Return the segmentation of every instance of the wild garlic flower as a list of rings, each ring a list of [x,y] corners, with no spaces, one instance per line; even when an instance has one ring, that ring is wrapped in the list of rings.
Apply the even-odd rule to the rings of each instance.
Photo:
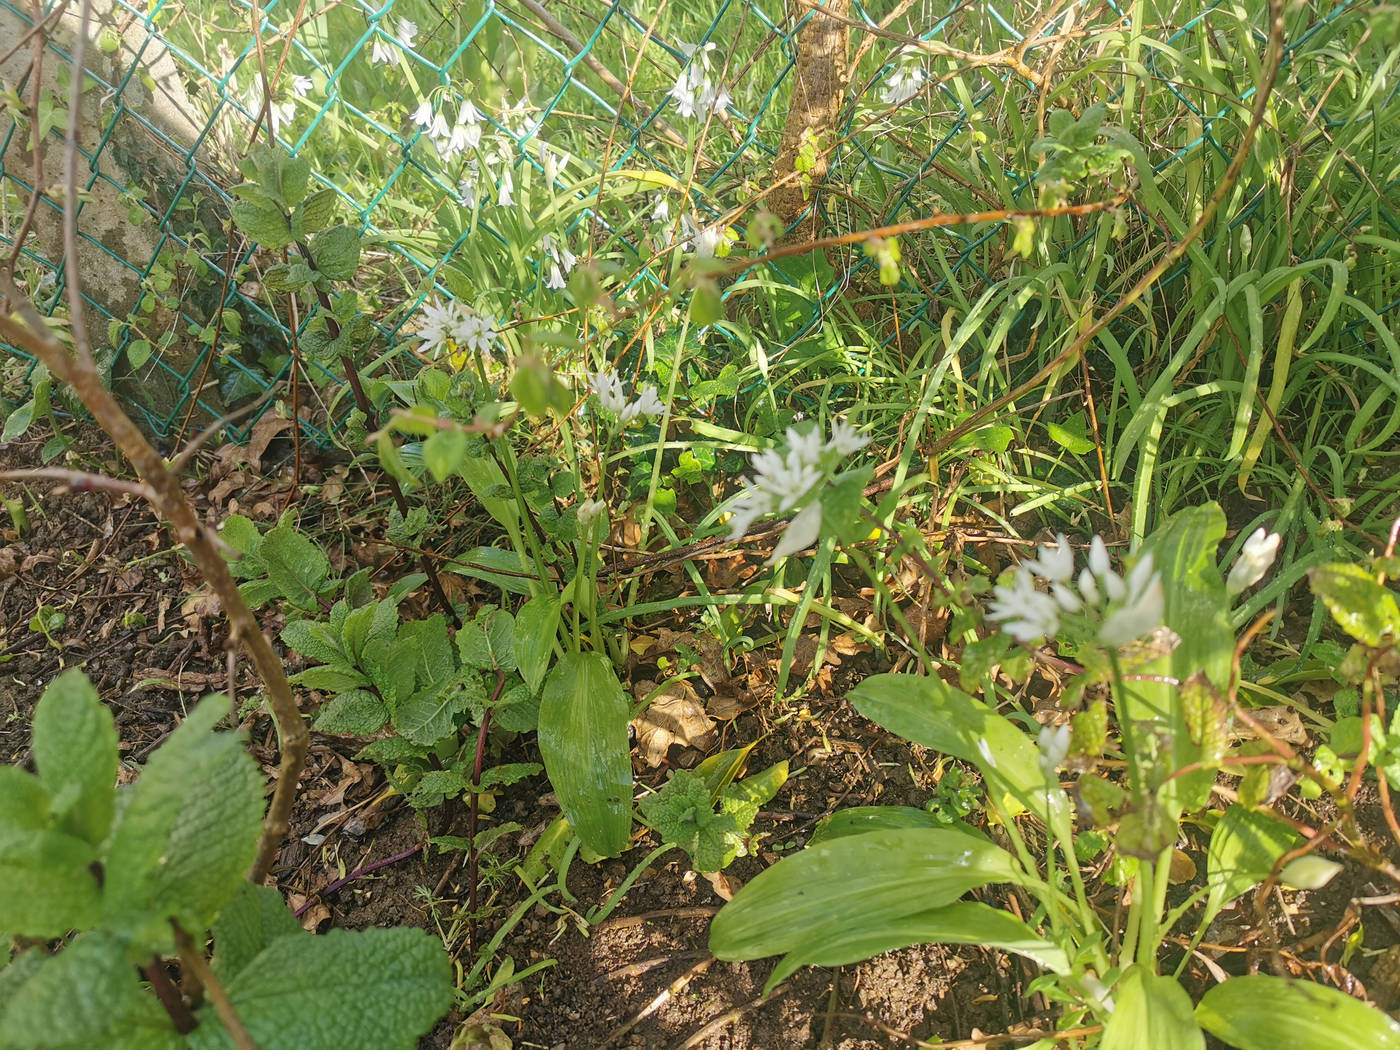
[[[546,283],[547,288],[557,290],[566,287],[566,279],[578,263],[577,256],[562,242],[551,234],[545,234],[541,239],[541,247],[550,262],[550,273]]]
[[[577,509],[577,516],[579,525],[586,529],[590,527],[596,521],[605,516],[606,506],[602,501],[594,499],[586,499],[579,503]]]
[[[887,77],[880,91],[882,101],[889,105],[899,105],[918,95],[928,77],[922,65],[906,57]]]
[[[988,617],[1001,623],[1002,629],[1019,641],[1030,644],[1058,634],[1066,616],[1095,625],[1095,635],[1100,643],[1116,648],[1145,635],[1161,625],[1165,609],[1165,592],[1150,553],[1139,559],[1126,580],[1113,570],[1106,546],[1100,536],[1093,536],[1086,565],[1077,576],[1078,591],[1070,585],[1075,582],[1073,554],[1063,533],[1053,546],[1041,546],[1038,556],[1019,564],[1010,583],[996,586]],[[1037,587],[1038,580],[1048,585],[1048,591]]]
[[[396,60],[395,48],[381,35],[376,35],[371,50],[371,60],[373,64],[391,64]],[[412,48],[418,31],[415,23],[405,18],[400,18],[393,33],[393,39],[405,49]]]
[[[443,303],[434,298],[422,306],[420,314],[420,324],[416,335],[421,341],[419,351],[437,359],[446,351],[455,363],[460,364],[459,357],[468,353],[485,354],[490,353],[495,335],[496,320],[493,316],[479,313],[450,299]]]
[[[589,376],[589,387],[598,399],[599,408],[606,414],[617,417],[623,427],[649,416],[659,416],[666,410],[655,385],[645,383],[640,389],[636,398],[629,401],[621,380],[613,370],[605,369]]]
[[[784,514],[798,511],[771,556],[770,563],[809,547],[820,533],[822,510],[819,497],[805,503],[820,483],[835,473],[840,461],[869,443],[847,424],[836,422],[829,440],[816,429],[804,430],[790,426],[785,433],[786,450],[767,449],[756,454],[751,462],[754,472],[745,482],[745,489],[732,507],[729,522],[731,540],[741,540],[755,519],[771,513]]]
[[[1068,756],[1071,742],[1071,726],[1067,723],[1057,726],[1046,725],[1042,727],[1037,742],[1040,753],[1038,759],[1041,768],[1047,779],[1054,780],[1058,768],[1063,765]]]
[[[684,118],[703,117],[721,112],[731,104],[732,99],[727,89],[722,84],[718,86],[711,77],[711,56],[718,48],[713,42],[702,45],[678,45],[688,60],[668,94],[676,103],[678,113]]]
[[[1279,533],[1267,533],[1263,527],[1257,529],[1245,542],[1227,578],[1227,591],[1232,598],[1261,580],[1275,560],[1281,540]]]

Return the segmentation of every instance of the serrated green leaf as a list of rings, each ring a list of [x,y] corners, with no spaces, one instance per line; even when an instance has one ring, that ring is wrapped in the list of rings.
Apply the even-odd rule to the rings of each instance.
[[[870,930],[891,930],[899,921],[951,903],[967,891],[989,883],[1021,882],[1020,870],[1011,855],[968,828],[952,827],[937,829],[893,829],[829,840],[788,857],[753,878],[721,911],[711,926],[710,947],[723,960],[749,959],[797,951],[811,953],[824,937],[839,943],[864,937]]]
[[[49,1050],[173,1050],[184,1046],[155,997],[141,989],[120,938],[96,931],[84,934],[55,955],[47,957],[10,996],[0,1017],[0,1035],[6,1047]]]
[[[427,748],[398,737],[390,737],[372,742],[357,752],[355,758],[360,761],[373,761],[382,765],[389,766],[406,762],[426,762]]]
[[[438,806],[447,798],[460,796],[468,790],[468,784],[459,772],[452,770],[430,770],[422,776],[411,792],[408,799],[409,804],[415,808],[420,809]]]
[[[240,887],[255,855],[263,811],[263,779],[256,763],[245,751],[239,733],[213,733],[214,727],[230,708],[227,697],[213,696],[203,699],[148,762],[127,803],[119,812],[108,852],[103,897],[104,919],[148,951],[167,948],[171,938],[166,920],[173,917],[189,930],[204,930]]]
[[[389,720],[389,710],[381,699],[367,690],[356,689],[338,696],[318,712],[314,724],[317,730],[325,733],[341,735],[368,736],[376,732]]]
[[[334,216],[338,193],[332,188],[325,188],[309,194],[296,209],[295,220],[299,226],[303,235],[317,233],[326,227]]]
[[[1114,1010],[1105,1027],[1100,1046],[1101,1050],[1141,1050],[1149,1046],[1156,1050],[1204,1050],[1206,1040],[1194,1017],[1191,998],[1173,977],[1155,975],[1142,966],[1135,965],[1128,968],[1114,989]]]
[[[1344,563],[1319,565],[1309,572],[1311,590],[1326,606],[1339,626],[1359,642],[1371,647],[1379,647],[1389,640],[1400,639],[1400,606],[1393,592],[1376,581],[1374,577],[1359,565]]]
[[[466,455],[468,446],[468,437],[465,432],[455,427],[441,429],[429,436],[422,446],[423,461],[435,480],[443,481],[455,474]]]
[[[294,684],[330,693],[340,693],[352,691],[370,684],[369,680],[363,673],[343,665],[318,665],[306,669],[290,677],[290,681]]]
[[[52,797],[52,812],[59,830],[71,833],[97,846],[104,840],[112,822],[118,755],[118,739],[113,716],[82,671],[75,668],[60,674],[46,689],[34,711],[32,751],[37,772]]]
[[[225,981],[242,971],[248,963],[275,940],[285,936],[305,935],[298,920],[275,889],[245,882],[213,923],[214,953],[211,965],[217,977]]]
[[[333,627],[328,623],[312,620],[294,620],[286,625],[281,634],[281,639],[287,647],[311,659],[324,664],[349,664],[347,656]]]
[[[315,273],[304,261],[296,260],[291,263],[271,265],[262,275],[263,284],[268,291],[275,293],[297,292],[309,286],[315,279]]]
[[[264,575],[267,569],[260,555],[262,535],[255,524],[245,516],[234,514],[226,519],[220,531],[220,539],[238,556],[229,558],[230,572],[237,579],[251,579]]]
[[[515,642],[516,629],[514,619],[509,613],[498,608],[485,612],[458,632],[456,640],[459,653],[463,662],[469,666],[482,670],[498,670],[509,673],[516,669]]]
[[[473,701],[479,704],[484,701],[479,680],[473,675],[460,682],[451,681],[421,689],[399,702],[392,714],[394,727],[402,736],[415,743],[431,745],[456,731],[455,717],[469,710]]]
[[[493,709],[493,720],[496,727],[507,732],[529,733],[537,730],[539,720],[540,698],[523,683],[516,683],[500,697]]]
[[[847,927],[839,931],[824,931],[803,940],[779,962],[764,986],[767,992],[804,965],[829,966],[844,965],[917,944],[934,943],[976,945],[1020,954],[1057,973],[1069,973],[1071,963],[1063,950],[1011,915],[980,902],[957,902],[875,925]]]
[[[9,935],[50,939],[60,937],[73,930],[92,926],[101,915],[101,897],[91,866],[97,858],[92,844],[59,831],[0,825],[0,930]]]
[[[37,830],[45,828],[50,823],[51,801],[49,792],[38,777],[14,766],[0,766],[0,829]]]
[[[400,626],[396,644],[413,652],[416,657],[414,664],[414,678],[420,687],[446,683],[456,675],[457,664],[452,645],[448,637],[446,620],[442,614],[436,614],[427,619],[405,623]]]
[[[331,569],[327,556],[314,543],[289,526],[280,524],[263,536],[260,553],[266,567],[269,579],[278,589],[282,597],[305,612],[319,609],[318,597],[325,588]]]
[[[1239,1050],[1277,1050],[1284,1047],[1294,1050],[1397,1050],[1400,1046],[1400,1022],[1332,987],[1260,974],[1233,978],[1209,989],[1196,1007],[1195,1017],[1202,1028]]]
[[[598,653],[570,653],[556,665],[545,684],[540,709],[538,739],[541,754],[562,811],[586,846],[602,856],[617,856],[626,846],[632,823],[632,778],[627,731],[630,707],[611,664]]]
[[[521,677],[533,693],[538,693],[546,673],[555,648],[557,631],[561,613],[561,603],[556,595],[532,597],[516,613],[513,647]]]
[[[273,249],[285,247],[293,243],[292,229],[284,213],[274,205],[250,200],[239,200],[232,203],[230,213],[235,223],[248,238],[266,248]]]
[[[349,280],[355,276],[358,266],[362,240],[358,231],[347,225],[338,225],[322,231],[312,238],[309,247],[317,272],[333,281]]]
[[[450,966],[442,945],[418,929],[394,928],[357,931],[334,930],[323,936],[287,936],[274,941],[224,986],[252,1041],[266,1050],[374,1050],[410,1046],[446,1012],[452,1001]],[[233,1045],[210,1007],[198,1013],[200,1025],[189,1037],[190,1050],[232,1050]]]

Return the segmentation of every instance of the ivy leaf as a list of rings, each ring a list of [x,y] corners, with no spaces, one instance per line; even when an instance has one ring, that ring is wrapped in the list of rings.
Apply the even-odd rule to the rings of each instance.
[[[59,829],[97,845],[102,842],[111,826],[118,759],[118,740],[113,717],[83,673],[75,668],[64,672],[48,686],[35,709],[32,745],[35,765],[40,779],[52,795],[52,811]]]
[[[255,762],[243,747],[239,733],[213,733],[214,726],[229,712],[229,699],[215,695],[202,700],[149,761],[128,802],[118,815],[108,852],[103,904],[104,915],[113,928],[131,937],[136,951],[166,950],[171,942],[167,919],[174,917],[188,930],[203,930],[238,890],[255,855],[263,809],[263,778]]]
[[[449,961],[440,944],[419,929],[377,928],[360,931],[334,930],[322,936],[295,934],[276,939],[224,983],[233,1006],[255,1044],[265,1047],[295,1047],[299,1050],[372,1050],[410,1046],[444,1014],[453,1001]],[[234,1045],[210,1006],[198,1012],[200,1026],[188,1036],[190,1050],[232,1050]]]
[[[79,937],[57,954],[43,958],[40,963],[26,962],[21,972],[29,974],[0,1007],[0,1029],[7,1047],[41,1047],[45,1050],[91,1050],[94,1046],[110,1050],[179,1050],[185,1046],[156,998],[141,989],[120,938],[95,930]],[[20,957],[22,961],[35,955],[31,952]]]
[[[361,237],[357,230],[347,225],[338,225],[325,230],[312,238],[309,247],[317,272],[333,281],[349,280],[354,277],[357,270],[361,248]]]
[[[260,553],[266,565],[270,581],[275,584],[283,597],[296,607],[306,611],[313,611],[319,608],[318,599],[330,574],[330,564],[324,553],[306,537],[287,525],[280,524],[263,536]]]

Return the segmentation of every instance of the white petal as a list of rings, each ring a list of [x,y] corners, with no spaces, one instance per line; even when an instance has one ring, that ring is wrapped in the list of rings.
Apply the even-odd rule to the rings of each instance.
[[[1092,572],[1087,567],[1079,573],[1078,583],[1081,594],[1088,605],[1097,605],[1100,600],[1100,593]]]
[[[822,512],[820,501],[815,499],[797,515],[788,526],[769,560],[770,564],[781,558],[789,556],[807,548],[817,539],[820,531]]]
[[[1111,564],[1105,544],[1101,536],[1095,535],[1092,540],[1090,550],[1088,563],[1090,569],[1096,577],[1103,578],[1111,571]]]

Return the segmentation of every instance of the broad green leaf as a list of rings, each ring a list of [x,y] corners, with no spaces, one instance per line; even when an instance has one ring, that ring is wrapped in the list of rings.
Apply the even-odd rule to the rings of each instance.
[[[443,684],[452,678],[458,667],[452,644],[448,637],[446,620],[440,612],[424,620],[406,622],[399,627],[397,645],[415,653],[414,676],[419,686]]]
[[[711,926],[710,946],[715,955],[728,961],[813,949],[818,939],[828,936],[841,942],[870,930],[892,929],[895,922],[953,902],[968,890],[993,882],[1020,882],[1021,874],[1012,856],[968,828],[891,829],[826,841],[786,858],[753,879],[721,911]]]
[[[1041,770],[1037,746],[1022,730],[980,701],[934,677],[882,673],[865,679],[851,693],[848,700],[858,712],[910,741],[972,763],[980,769],[990,789],[1010,797],[1022,807],[1047,821],[1068,841],[1069,803],[1062,789]]]
[[[561,613],[561,604],[557,595],[531,597],[516,613],[513,649],[521,677],[532,692],[538,692],[543,681],[556,644],[556,635]]]
[[[229,558],[230,572],[236,579],[248,579],[263,575],[266,570],[260,552],[263,538],[256,525],[244,515],[233,514],[225,520],[220,531],[220,538],[236,556]]]
[[[285,247],[292,243],[292,232],[286,217],[278,207],[269,203],[246,200],[234,201],[229,210],[235,223],[246,236],[266,248],[273,249]]]
[[[0,824],[0,931],[8,935],[52,939],[94,924],[101,915],[101,896],[91,867],[97,856],[91,843],[57,831]]]
[[[522,681],[507,689],[493,707],[493,719],[495,726],[504,731],[524,733],[536,731],[538,727],[540,702],[539,697],[535,694]]]
[[[422,447],[423,462],[436,481],[443,481],[455,474],[461,462],[467,454],[468,436],[464,431],[455,427],[438,430],[424,441]]]
[[[1114,1010],[1105,1027],[1100,1046],[1101,1050],[1143,1050],[1149,1046],[1154,1050],[1205,1050],[1204,1036],[1194,1017],[1191,998],[1173,977],[1155,975],[1142,966],[1135,965],[1128,968],[1114,989]]]
[[[514,645],[516,632],[514,619],[504,610],[495,609],[483,613],[477,620],[465,625],[456,638],[457,646],[463,662],[472,667],[484,670],[500,670],[508,673],[516,669],[516,658]]]
[[[1333,563],[1314,567],[1309,574],[1311,590],[1326,606],[1339,626],[1359,642],[1372,647],[1381,647],[1387,639],[1400,640],[1400,605],[1392,591],[1378,583],[1374,577],[1359,565],[1344,563]]]
[[[1208,848],[1207,871],[1208,894],[1205,921],[1210,922],[1224,906],[1263,881],[1269,874],[1278,858],[1300,841],[1300,837],[1291,827],[1262,811],[1249,809],[1239,804],[1229,807],[1216,825]]]
[[[1400,1050],[1400,1023],[1378,1010],[1329,986],[1266,975],[1249,975],[1228,980],[1208,990],[1196,1008],[1196,1019],[1201,1027],[1229,1045],[1244,1050]]]
[[[339,693],[354,690],[370,684],[365,675],[358,671],[341,665],[317,665],[306,669],[290,677],[290,681],[294,684],[330,693]]]
[[[52,796],[52,811],[59,828],[98,846],[105,838],[112,821],[118,760],[118,739],[112,713],[98,698],[96,691],[83,673],[74,667],[57,677],[47,688],[34,710],[32,750],[38,775]]]
[[[38,777],[15,766],[3,765],[0,769],[0,831],[11,829],[37,830],[47,827],[50,821],[51,805],[50,794]]]
[[[225,982],[225,989],[254,1043],[266,1050],[378,1050],[412,1046],[446,1011],[452,1003],[451,969],[442,945],[420,930],[408,928],[376,928],[360,931],[334,930],[322,936],[290,935],[276,939]],[[199,1011],[200,1026],[188,1037],[191,1050],[231,1050],[234,1046],[211,1007]]]
[[[946,822],[941,822],[928,811],[912,807],[898,806],[862,806],[839,810],[822,819],[812,833],[808,846],[851,835],[865,834],[869,832],[902,828],[937,828],[946,827]]]
[[[28,1050],[95,1050],[176,1050],[185,1046],[155,997],[139,987],[136,970],[128,960],[123,942],[117,937],[96,931],[85,934],[32,969],[27,979],[9,995],[0,1016],[0,1045]]]
[[[610,662],[597,653],[570,653],[555,666],[544,686],[539,719],[538,740],[545,767],[562,811],[586,846],[602,856],[616,856],[626,847],[632,823],[632,777],[627,730],[630,715],[629,704]]]
[[[328,623],[312,620],[294,620],[286,625],[279,636],[287,647],[311,659],[323,664],[342,664],[347,662],[347,656],[333,627]]]
[[[356,689],[338,696],[318,712],[314,724],[318,731],[340,735],[366,736],[377,732],[389,718],[388,708],[379,697],[366,690]]]
[[[214,952],[212,967],[217,977],[225,981],[242,971],[250,961],[278,938],[303,934],[299,921],[276,889],[245,882],[213,923]]]
[[[227,697],[212,696],[202,700],[148,762],[126,805],[119,812],[108,852],[103,907],[106,920],[152,951],[168,947],[170,936],[166,919],[174,917],[188,930],[204,930],[238,890],[255,855],[263,811],[263,776],[237,733],[214,733],[214,727],[230,708]]]
[[[362,243],[359,232],[348,225],[337,225],[321,232],[312,238],[309,247],[317,269],[324,276],[334,281],[350,280],[356,275]]]
[[[9,414],[5,421],[3,428],[0,428],[0,443],[7,443],[15,440],[25,433],[32,423],[35,412],[35,401],[31,399]]]
[[[456,731],[455,717],[484,702],[485,698],[479,678],[474,675],[467,675],[460,680],[429,685],[400,700],[392,715],[394,728],[403,736],[414,743],[431,745]]]
[[[514,552],[492,547],[481,546],[473,549],[448,564],[450,571],[486,582],[506,592],[523,595],[530,595],[539,578],[531,567]]]
[[[928,943],[971,944],[1019,954],[1056,973],[1068,973],[1071,965],[1065,952],[1008,913],[979,902],[959,901],[949,905],[887,920],[883,925],[851,925],[836,931],[821,931],[788,952],[769,977],[764,988],[765,995],[803,965],[830,966],[844,965],[909,946]]]
[[[474,495],[493,518],[510,532],[515,532],[519,523],[519,513],[514,500],[497,494],[508,489],[506,476],[493,460],[485,456],[469,456],[464,458],[459,468],[461,475]]]
[[[330,573],[330,565],[324,553],[306,537],[287,525],[279,525],[264,535],[260,550],[269,578],[290,603],[306,612],[318,609],[318,597],[323,590]]]
[[[315,233],[325,228],[333,217],[337,200],[337,192],[332,188],[324,188],[308,195],[297,208],[294,214],[297,223],[303,234]]]
[[[1145,542],[1142,554],[1152,553],[1165,590],[1165,625],[1182,639],[1174,651],[1134,670],[1143,677],[1126,685],[1117,701],[1119,718],[1154,724],[1159,739],[1170,741],[1170,754],[1166,756],[1161,776],[1200,759],[1202,749],[1193,743],[1184,717],[1178,687],[1170,682],[1184,682],[1200,671],[1223,693],[1229,682],[1235,641],[1229,618],[1230,601],[1216,561],[1216,550],[1225,533],[1226,520],[1219,506],[1213,503],[1177,512]],[[1159,791],[1159,798],[1175,818],[1183,808],[1197,808],[1205,802],[1214,779],[1214,770],[1205,769],[1168,780]]]

